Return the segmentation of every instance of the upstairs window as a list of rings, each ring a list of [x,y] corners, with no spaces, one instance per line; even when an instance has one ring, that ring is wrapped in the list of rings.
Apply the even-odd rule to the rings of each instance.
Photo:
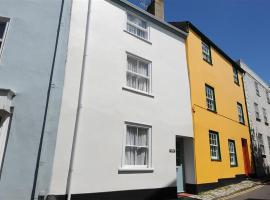
[[[145,40],[149,40],[149,34],[147,22],[138,17],[135,16],[129,13],[127,13],[127,32],[128,32],[136,36]]]
[[[259,97],[260,96],[259,85],[257,81],[254,82],[255,86],[256,93]]]
[[[258,142],[259,150],[260,150],[262,155],[265,155],[265,150],[264,146],[263,135],[259,133],[258,136]]]
[[[1,51],[2,53],[4,43],[5,37],[7,30],[8,24],[8,20],[6,19],[2,19],[0,16],[0,57],[1,55]]]
[[[146,168],[150,168],[151,163],[150,162],[150,143],[151,145],[150,127],[142,125],[140,125],[126,124],[126,140],[124,150],[124,167]]]
[[[267,112],[265,108],[263,108],[263,112],[264,120],[265,124],[268,125],[268,116]]]
[[[213,131],[209,131],[209,135],[210,149],[211,160],[221,160],[220,152],[219,141],[218,133]]]
[[[266,92],[267,101],[270,105],[270,91],[269,93],[267,89]]]
[[[234,83],[238,85],[239,85],[239,82],[238,71],[235,66],[234,68],[233,66],[233,73]]]
[[[230,163],[231,166],[237,166],[237,158],[235,145],[235,141],[231,140],[230,139],[228,143],[229,147]]]
[[[255,114],[257,122],[258,121],[262,121],[260,119],[260,115],[259,108],[257,103],[254,103]]]
[[[202,51],[203,59],[207,62],[211,64],[212,64],[211,52],[210,45],[209,45],[206,43],[202,41]]]
[[[244,117],[242,104],[238,103],[237,102],[237,106],[239,121],[240,123],[244,124]]]
[[[127,84],[128,87],[133,89],[147,93],[150,93],[151,91],[151,77],[150,62],[142,59],[135,56],[129,55],[127,55],[127,70],[126,74]]]
[[[216,112],[216,108],[215,95],[214,88],[210,87],[212,86],[206,85],[205,86],[206,97],[207,109],[215,112]]]

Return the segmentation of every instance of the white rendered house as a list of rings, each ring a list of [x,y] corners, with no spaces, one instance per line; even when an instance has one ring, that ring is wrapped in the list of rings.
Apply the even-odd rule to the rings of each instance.
[[[246,65],[243,61],[239,61],[240,65],[246,72],[244,76],[244,81],[246,98],[249,117],[249,121],[250,125],[252,140],[255,165],[256,172],[258,176],[263,176],[270,173],[270,92],[269,85]]]
[[[48,199],[61,199],[66,195],[72,199],[96,199],[100,197],[104,199],[142,199],[171,194],[175,196],[177,191],[183,192],[185,183],[194,184],[193,131],[189,82],[187,68],[185,46],[186,33],[179,30],[143,10],[136,7],[124,0],[79,0],[73,2],[65,79],[52,177]]]

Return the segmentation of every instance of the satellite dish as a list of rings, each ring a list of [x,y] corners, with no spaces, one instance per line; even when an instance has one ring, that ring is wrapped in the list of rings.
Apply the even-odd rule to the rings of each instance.
[[[144,8],[142,9],[147,9],[147,7],[155,0],[139,0],[140,5]]]

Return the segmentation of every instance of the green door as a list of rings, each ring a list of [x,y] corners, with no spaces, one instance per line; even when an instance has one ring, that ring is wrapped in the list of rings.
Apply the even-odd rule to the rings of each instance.
[[[177,192],[179,193],[184,192],[184,157],[183,138],[178,138],[177,136],[176,141],[176,168],[177,176],[176,180],[177,186]]]

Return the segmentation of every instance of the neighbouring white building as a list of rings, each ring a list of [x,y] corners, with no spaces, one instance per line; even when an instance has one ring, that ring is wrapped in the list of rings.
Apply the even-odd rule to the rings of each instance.
[[[241,66],[246,72],[244,76],[244,81],[246,97],[248,112],[249,116],[249,120],[253,145],[253,153],[255,165],[256,172],[258,176],[262,176],[270,174],[270,114],[270,90],[269,85],[247,66],[244,62],[240,60],[239,62]]]
[[[62,101],[50,189],[47,199],[62,199],[66,195],[72,199],[155,199],[159,199],[163,196],[176,195],[176,188],[181,193],[185,188],[185,183],[194,184],[193,131],[189,83],[186,59],[185,44],[186,33],[171,26],[162,19],[134,6],[125,0],[79,0],[73,2],[71,20],[68,52]],[[162,1],[158,0],[152,10],[162,10]]]

